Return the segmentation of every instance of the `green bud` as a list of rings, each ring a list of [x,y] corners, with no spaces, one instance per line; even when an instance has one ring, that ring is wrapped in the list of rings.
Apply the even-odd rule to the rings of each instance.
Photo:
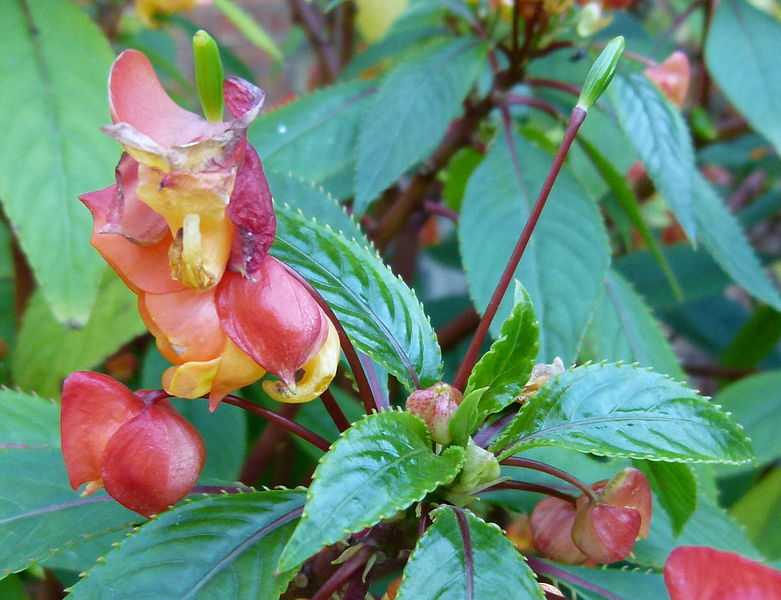
[[[605,90],[614,76],[618,62],[624,50],[625,42],[623,36],[617,36],[607,44],[592,66],[588,74],[578,101],[577,107],[586,111],[592,106]]]
[[[193,48],[195,81],[199,99],[206,119],[215,122],[222,121],[224,104],[223,95],[223,82],[224,74],[218,46],[213,38],[205,30],[198,30],[193,37]]]

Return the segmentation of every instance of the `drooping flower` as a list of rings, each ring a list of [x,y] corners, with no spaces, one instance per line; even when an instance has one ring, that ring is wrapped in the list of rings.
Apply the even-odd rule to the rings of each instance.
[[[550,497],[541,501],[535,506],[530,519],[530,526],[534,548],[544,557],[567,564],[580,564],[588,558],[573,542],[571,532],[576,516],[575,506],[570,502],[554,497]]]
[[[671,552],[664,565],[664,580],[671,600],[781,600],[781,572],[735,553],[699,546],[681,546]]]
[[[158,392],[132,392],[122,384],[103,374],[75,371],[64,382],[61,407],[61,446],[70,482],[74,490],[86,483],[85,496],[104,487],[109,494],[122,505],[146,517],[163,511],[189,493],[196,482],[205,461],[205,450],[199,434]]]

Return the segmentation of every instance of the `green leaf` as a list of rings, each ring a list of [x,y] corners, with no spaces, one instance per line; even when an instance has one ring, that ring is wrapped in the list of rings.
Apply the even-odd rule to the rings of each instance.
[[[104,262],[89,245],[92,218],[76,198],[79,194],[111,184],[119,148],[98,129],[110,121],[106,101],[106,78],[114,54],[105,38],[80,7],[69,1],[55,0],[13,0],[4,4],[0,20],[0,75],[5,91],[0,97],[0,119],[4,124],[4,134],[0,142],[0,200],[56,319],[80,325],[87,322],[104,269]]]
[[[540,323],[540,361],[549,362],[558,355],[567,364],[573,362],[592,311],[602,287],[601,281],[610,261],[607,239],[599,212],[580,185],[564,170],[559,176],[522,260],[514,275],[528,291]],[[459,221],[459,243],[471,295],[478,310],[484,310],[501,275],[551,163],[551,157],[517,135],[512,137],[518,157],[522,157],[522,186],[516,177],[511,153],[505,135],[500,135],[484,160],[471,177],[467,188]],[[497,338],[500,334],[500,324],[509,316],[513,298],[505,297],[490,330]]]
[[[455,41],[445,40],[437,41],[396,66],[384,80],[363,118],[359,138],[354,213],[360,215],[379,194],[414,164],[427,156],[441,139],[451,121],[462,113],[462,103],[482,67],[487,47],[470,37]]]
[[[737,332],[728,345],[722,352],[719,363],[724,366],[741,369],[753,369],[760,365],[764,359],[775,351],[781,338],[781,313],[768,306],[759,306],[752,312],[750,316]]]
[[[719,4],[714,16],[706,44],[705,55],[709,71],[732,103],[747,119],[753,128],[764,136],[781,152],[781,74],[778,69],[778,58],[781,54],[781,25],[778,20],[758,10],[743,0],[725,0]]]
[[[566,565],[545,560],[535,559],[535,566],[543,574],[577,592],[577,599],[592,600],[617,599],[624,600],[665,600],[669,597],[661,574],[651,572],[631,571],[624,569],[595,568]],[[606,594],[600,593],[602,589]]]
[[[497,526],[485,522],[467,510],[451,506],[442,506],[431,513],[433,522],[419,540],[404,570],[404,578],[397,594],[397,600],[420,600],[425,599],[452,600],[494,599],[513,600],[543,600],[544,596],[533,573],[523,558]]]
[[[717,194],[703,176],[696,172],[694,179],[694,192],[696,207],[696,215],[701,238],[705,247],[725,272],[739,285],[756,298],[781,311],[781,296],[762,270],[762,265],[750,245],[743,230]]]
[[[666,99],[655,85],[641,72],[616,76],[611,92],[620,125],[636,149],[656,188],[668,203],[690,240],[696,240],[698,222],[695,218],[694,184],[692,176],[695,171],[694,153],[688,129],[679,111]]]
[[[19,576],[10,575],[0,581],[0,596],[5,600],[27,600],[29,599],[22,581]]]
[[[522,390],[528,381],[538,352],[539,327],[528,292],[516,281],[514,304],[511,314],[503,324],[498,338],[475,366],[467,383],[466,394],[477,388],[488,388],[481,398],[476,423],[482,422],[488,415],[501,410],[511,403]]]
[[[717,396],[718,403],[731,412],[734,419],[744,427],[747,434],[752,440],[758,463],[766,464],[776,460],[781,456],[781,446],[778,442],[778,433],[781,429],[781,371],[774,371],[747,377],[723,389]]]
[[[781,513],[778,509],[781,504],[781,468],[776,468],[766,476],[732,507],[730,512],[734,518],[746,528],[746,532],[749,538],[763,554],[766,558],[772,560],[781,558]]]
[[[479,417],[479,408],[482,398],[488,390],[487,386],[479,389],[471,390],[465,393],[464,397],[461,403],[454,412],[448,424],[448,427],[451,434],[453,443],[462,446],[466,446],[469,436],[482,421]]]
[[[331,306],[358,350],[370,356],[397,378],[411,391],[419,387],[427,387],[441,380],[441,354],[433,329],[413,291],[385,265],[375,251],[334,231],[328,226],[323,227],[289,208],[276,205],[278,225],[277,238],[272,253],[295,269],[313,285]]]
[[[742,463],[752,457],[750,444],[740,428],[724,413],[694,391],[660,374],[633,365],[609,364],[589,364],[570,370],[548,382],[520,410],[517,415],[491,447],[501,460],[526,448],[548,445],[565,447],[599,455],[682,462]]]
[[[79,331],[58,323],[41,293],[34,295],[24,316],[23,322],[12,357],[12,366],[15,384],[27,391],[33,391],[43,396],[58,397],[62,380],[73,371],[94,368],[123,345],[147,330],[138,315],[136,297],[113,272],[105,270],[95,307],[85,327]]]
[[[214,5],[241,33],[244,37],[254,45],[266,53],[277,62],[282,61],[283,57],[282,52],[268,32],[245,11],[231,0],[214,0]]]
[[[684,374],[668,340],[646,304],[621,275],[611,269],[608,273],[603,294],[595,310],[584,345],[587,350],[584,354],[587,358],[617,361],[637,362],[680,380],[684,380]]]
[[[355,81],[336,85],[308,95],[261,116],[249,130],[249,139],[256,147],[267,169],[285,172],[289,171],[310,181],[320,181],[338,172],[354,160],[354,147],[361,116],[374,90],[370,81]]]
[[[194,599],[276,600],[296,573],[289,572],[274,576],[278,556],[293,530],[304,500],[304,492],[300,490],[274,490],[269,491],[212,496],[177,507],[142,526],[137,533],[126,539],[76,585],[68,597],[74,600],[111,598],[122,599],[167,598]]]
[[[430,492],[452,481],[462,467],[465,452],[459,447],[448,447],[441,456],[434,453],[429,433],[423,421],[410,413],[390,411],[369,415],[349,428],[322,458],[314,474],[301,520],[280,558],[279,569],[283,571],[294,568],[323,548],[395,514],[422,499]]]
[[[123,528],[141,519],[137,515],[115,503],[102,493],[81,499],[70,487],[59,447],[59,406],[49,401],[8,390],[0,390],[0,540],[0,575],[23,570],[35,562],[42,562],[91,538],[105,536],[107,548]]]
[[[676,463],[652,461],[641,461],[638,465],[647,477],[658,500],[670,519],[673,535],[678,536],[697,507],[697,482],[690,466],[682,463]]]

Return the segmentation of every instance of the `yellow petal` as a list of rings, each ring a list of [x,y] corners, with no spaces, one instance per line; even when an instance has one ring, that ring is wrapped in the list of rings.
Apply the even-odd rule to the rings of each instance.
[[[220,357],[210,361],[200,362],[188,362],[178,366],[171,367],[163,373],[163,387],[166,392],[176,397],[194,399],[205,395],[210,391],[219,367]]]

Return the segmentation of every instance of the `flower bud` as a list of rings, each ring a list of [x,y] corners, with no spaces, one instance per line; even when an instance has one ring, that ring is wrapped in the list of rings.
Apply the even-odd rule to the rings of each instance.
[[[644,72],[647,77],[657,85],[668,99],[681,109],[685,101],[690,84],[691,76],[691,67],[687,57],[682,51],[675,51],[670,56],[657,66],[647,68]]]
[[[584,562],[587,557],[574,543],[571,534],[572,529],[576,516],[575,506],[570,502],[554,497],[550,497],[541,501],[535,506],[530,519],[530,526],[534,548],[544,557],[567,564],[578,564]]]
[[[467,442],[464,465],[458,477],[451,486],[451,490],[457,494],[468,494],[475,493],[500,477],[501,471],[499,464],[494,454],[476,445],[471,438]]]
[[[587,111],[599,98],[611,82],[624,49],[625,41],[622,36],[616,36],[605,47],[592,66],[585,80],[577,105],[580,109]]]
[[[197,481],[205,459],[205,450],[199,434],[158,392],[134,393],[106,375],[86,372],[75,372],[64,382],[61,409],[61,445],[68,475],[73,490],[86,483],[85,496],[105,486],[107,493],[125,507],[147,517],[163,511],[186,495]]]
[[[592,486],[597,492],[601,491],[600,502],[622,508],[633,508],[639,512],[641,519],[641,526],[638,534],[638,538],[646,538],[649,532],[652,513],[652,497],[649,484],[644,474],[636,468],[629,467],[622,470],[610,480],[606,482],[602,491],[598,483]]]
[[[406,401],[406,410],[421,418],[426,424],[434,441],[444,445],[450,443],[452,438],[448,425],[453,414],[463,399],[463,395],[459,390],[443,381],[429,388],[413,392]]]
[[[214,39],[204,30],[198,30],[192,38],[195,81],[199,99],[207,121],[222,121],[224,104],[223,93],[223,84],[224,74],[223,67],[218,46]]]
[[[591,559],[600,563],[612,563],[626,558],[630,553],[639,532],[641,520],[639,511],[631,508],[621,508],[605,504],[594,504],[587,500],[582,506],[578,506],[571,536],[575,545]]]

